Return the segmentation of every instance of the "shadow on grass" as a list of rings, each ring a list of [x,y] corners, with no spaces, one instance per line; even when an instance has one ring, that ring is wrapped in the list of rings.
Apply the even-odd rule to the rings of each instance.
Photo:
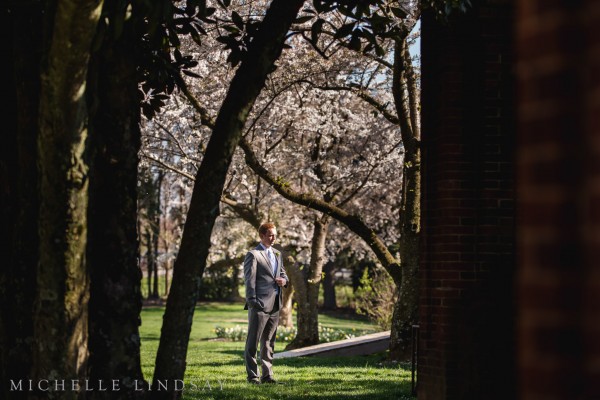
[[[249,385],[242,379],[215,381],[209,388],[207,384],[200,382],[197,386],[196,390],[184,391],[183,399],[250,399],[322,399],[335,400],[358,399],[380,400],[393,399],[415,399],[411,394],[411,383],[407,380],[384,380],[371,379],[367,376],[357,376],[350,380],[340,381],[339,379],[318,377],[307,380],[291,378],[280,376],[278,385]]]
[[[335,369],[344,368],[361,368],[382,369],[399,369],[410,374],[411,368],[410,362],[388,362],[386,352],[369,355],[346,357],[298,357],[279,359],[273,361],[274,366],[297,368],[331,368]],[[244,364],[243,351],[233,350],[215,350],[210,353],[217,353],[229,356],[227,361],[220,362],[208,361],[190,361],[187,365],[200,367],[205,366],[238,366]]]
[[[183,393],[183,399],[247,399],[251,400],[282,399],[367,399],[371,400],[384,399],[414,399],[410,394],[410,363],[393,364],[385,361],[386,352],[365,356],[341,357],[306,357],[279,359],[274,360],[275,377],[284,385],[249,385],[246,381],[243,353],[244,342],[229,342],[212,341],[204,336],[213,335],[206,325],[213,319],[224,321],[245,315],[239,309],[242,305],[235,303],[208,303],[198,305],[195,316],[195,329],[204,324],[203,328],[190,341],[187,358],[186,381],[196,384],[187,386]],[[143,326],[141,331],[144,373],[150,377],[153,372],[155,355],[159,339],[164,307],[149,307],[144,309]],[[337,320],[331,321],[331,325],[337,325],[339,321],[356,320],[356,316],[348,315],[331,315]],[[281,353],[287,343],[279,340],[276,345],[276,351]]]

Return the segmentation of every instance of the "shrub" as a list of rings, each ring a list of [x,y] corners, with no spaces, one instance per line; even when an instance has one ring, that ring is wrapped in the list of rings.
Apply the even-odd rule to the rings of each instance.
[[[246,339],[247,333],[247,329],[237,325],[235,327],[227,328],[219,326],[216,326],[214,330],[218,338],[224,338],[229,339],[235,341],[241,341]]]
[[[391,327],[391,322],[394,306],[398,295],[396,286],[393,280],[385,270],[380,268],[372,271],[370,275],[368,270],[365,270],[360,281],[360,285],[355,294],[355,300],[357,313],[365,315],[383,329],[388,331]]]
[[[363,335],[367,332],[354,329],[350,330],[336,329],[319,325],[319,337],[321,342],[329,342],[347,339]],[[216,326],[214,330],[217,337],[234,341],[245,341],[247,334],[247,327],[237,325],[231,328],[227,328],[220,326]],[[276,340],[278,341],[291,342],[295,337],[297,332],[295,328],[278,327],[276,335]]]

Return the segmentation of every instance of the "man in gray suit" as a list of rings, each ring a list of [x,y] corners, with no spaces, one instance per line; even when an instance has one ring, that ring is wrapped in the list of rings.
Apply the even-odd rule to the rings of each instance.
[[[276,332],[279,319],[279,312],[282,302],[282,287],[287,287],[288,279],[283,266],[281,253],[272,247],[275,242],[277,233],[275,225],[271,223],[264,223],[259,228],[260,243],[257,247],[247,253],[244,262],[244,269],[246,308],[248,312],[248,334],[244,353],[248,382],[256,384],[263,383],[277,383],[273,377],[272,364]],[[259,379],[256,355],[259,341],[260,343],[260,355],[262,362],[262,373]]]

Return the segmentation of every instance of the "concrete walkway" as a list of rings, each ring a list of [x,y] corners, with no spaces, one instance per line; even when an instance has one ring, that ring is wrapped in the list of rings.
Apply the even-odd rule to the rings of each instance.
[[[385,331],[366,335],[349,339],[315,345],[293,350],[277,353],[273,356],[276,359],[305,356],[351,356],[371,354],[384,351],[389,348],[390,336],[390,331]]]

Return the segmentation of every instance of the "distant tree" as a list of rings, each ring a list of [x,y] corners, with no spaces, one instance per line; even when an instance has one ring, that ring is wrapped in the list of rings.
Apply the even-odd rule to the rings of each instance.
[[[325,262],[325,246],[329,224],[329,217],[325,215],[323,216],[315,216],[314,223],[314,229],[311,244],[310,262],[308,265],[308,270],[304,271],[297,266],[288,268],[288,272],[294,287],[297,304],[297,333],[295,338],[285,349],[299,348],[319,343],[318,320],[318,298],[323,266]]]
[[[144,168],[140,170],[142,175],[138,189],[138,215],[140,231],[139,233],[144,247],[144,252],[143,256],[145,260],[147,268],[147,273],[148,297],[154,299],[159,298],[158,270],[159,264],[158,260],[159,254],[159,238],[161,234],[161,195],[163,184],[164,172],[155,168]]]
[[[410,33],[420,15],[420,8],[413,2],[404,2],[400,9],[383,9],[403,18],[403,23],[398,31],[388,37],[375,54],[366,54],[377,64],[372,72],[340,84],[309,79],[305,81],[320,90],[350,91],[398,127],[401,134],[404,153],[402,173],[403,185],[400,195],[399,231],[398,250],[401,269],[401,279],[392,275],[400,291],[394,310],[392,321],[392,336],[390,346],[390,357],[396,359],[406,356],[410,343],[411,327],[418,319],[418,280],[420,213],[420,93],[417,74],[409,50]],[[337,50],[332,44],[338,38],[335,33],[326,30],[323,32],[331,38],[318,40],[314,35],[308,40],[323,57],[328,58],[334,56]],[[341,44],[351,49],[359,51],[364,50],[355,38],[360,35],[360,28],[353,26],[349,28],[354,34],[348,42],[342,39]],[[456,7],[464,8],[466,2],[455,1],[449,2],[443,7],[446,14]],[[393,61],[389,61],[382,56],[388,50],[393,56]],[[432,2],[430,6],[439,8],[441,2]],[[393,110],[387,109],[390,102],[394,104]],[[385,92],[391,92],[392,98],[388,99]]]

